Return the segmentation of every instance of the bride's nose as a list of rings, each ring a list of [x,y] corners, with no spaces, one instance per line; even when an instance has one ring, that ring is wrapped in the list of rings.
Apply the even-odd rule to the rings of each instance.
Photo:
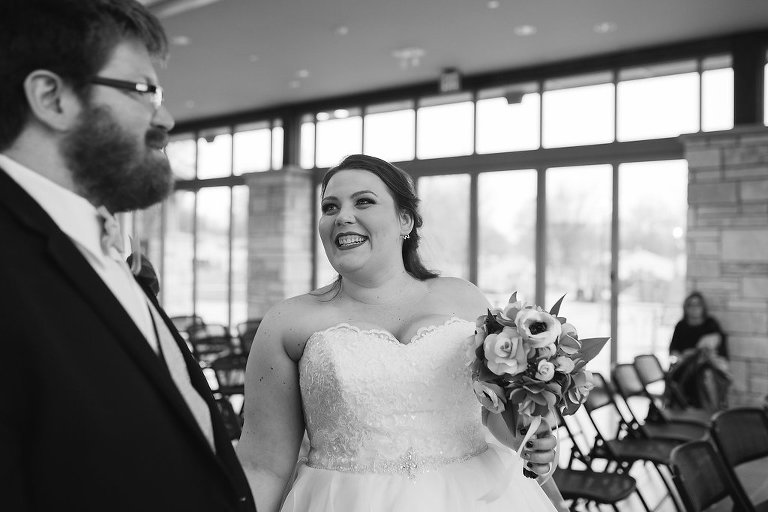
[[[339,211],[336,217],[336,225],[341,225],[354,223],[355,221],[354,213],[351,208],[342,206]]]

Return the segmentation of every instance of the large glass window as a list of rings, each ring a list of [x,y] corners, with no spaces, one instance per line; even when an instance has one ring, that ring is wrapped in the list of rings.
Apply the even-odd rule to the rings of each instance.
[[[388,161],[398,161],[413,160],[415,152],[415,112],[411,101],[368,107],[364,122],[364,143],[363,150],[366,154],[378,157]]]
[[[283,166],[284,136],[284,130],[282,126],[281,121],[277,121],[275,125],[272,129],[272,157],[271,162],[273,170],[280,170]]]
[[[620,242],[619,257],[618,346],[617,361],[630,363],[636,354],[654,353],[665,363],[667,359],[669,343],[685,292],[686,258],[685,244],[688,168],[684,160],[621,164],[619,168],[619,222]]]
[[[540,96],[537,91],[537,84],[527,84],[483,91],[478,95],[477,108],[477,122],[476,151],[481,154],[489,153],[537,149],[539,145],[540,121]]]
[[[184,180],[194,179],[196,174],[196,144],[192,135],[187,134],[172,137],[165,150],[171,166],[174,175],[179,179],[186,179]]]
[[[246,185],[232,187],[232,261],[231,322],[233,326],[248,319],[247,307],[248,275],[248,217],[249,189]]]
[[[198,139],[198,156],[197,177],[201,179],[214,178],[222,177],[231,175],[232,155],[232,135],[222,129],[218,129],[202,133]]]
[[[169,316],[192,314],[194,310],[193,301],[193,273],[195,192],[181,190],[175,192],[166,202],[165,210],[166,214],[165,251],[163,257],[163,280],[161,284],[163,303],[164,308]]]
[[[471,95],[465,94],[444,97],[426,98],[421,100],[417,118],[417,156],[421,159],[466,155],[472,154],[474,145],[474,104],[471,100]]]
[[[550,307],[561,295],[567,294],[561,313],[576,326],[581,337],[609,336],[611,331],[610,307],[611,287],[610,273],[611,263],[612,168],[608,165],[551,168],[546,171],[546,258],[545,307]],[[607,376],[610,368],[610,350],[604,350],[589,366]]]
[[[614,84],[609,83],[612,79],[611,73],[599,73],[599,74],[580,76],[546,81],[543,96],[542,145],[547,148],[606,143],[614,141]]]
[[[300,130],[300,165],[302,168],[309,169],[314,167],[315,157],[315,125],[311,117],[305,116],[302,122]]]
[[[197,226],[195,271],[196,275],[196,312],[208,323],[228,325],[229,316],[228,307],[229,257],[230,187],[211,187],[202,189],[198,192],[196,214],[197,212]]]
[[[351,111],[342,109],[329,113],[322,112],[317,115],[318,119],[316,127],[316,167],[330,167],[339,163],[346,155],[362,153],[362,119],[358,110]]]
[[[265,171],[270,169],[271,132],[268,121],[256,123],[237,127],[233,139],[233,155],[234,161],[233,174],[238,175],[249,172]]]
[[[418,193],[422,201],[420,207],[424,222],[421,232],[422,240],[420,251],[427,269],[439,271],[441,275],[469,278],[468,250],[469,246],[469,202],[470,176],[465,174],[424,177],[418,179]]]
[[[478,192],[479,243],[478,252],[478,285],[494,306],[501,306],[506,303],[512,291],[517,291],[530,300],[535,299],[535,258],[537,207],[537,175],[535,170],[507,171],[483,173],[478,176]]]
[[[727,130],[733,128],[733,73],[730,55],[704,59],[702,66],[703,70],[701,75],[702,115],[701,127],[702,131],[710,131]]]
[[[617,101],[618,107],[617,140],[624,141],[669,137],[699,131],[699,76],[694,60],[685,62],[621,70]]]

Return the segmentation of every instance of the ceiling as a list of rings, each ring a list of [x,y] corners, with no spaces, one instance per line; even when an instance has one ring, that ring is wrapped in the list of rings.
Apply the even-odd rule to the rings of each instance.
[[[768,28],[768,0],[307,0],[142,0],[159,14],[173,45],[166,69],[159,70],[160,80],[167,92],[167,106],[178,122],[338,96],[437,80],[442,69],[455,68],[467,75],[495,70],[510,69],[661,44]],[[393,53],[410,47],[424,50],[417,66],[404,65]],[[166,9],[180,4],[182,13]]]

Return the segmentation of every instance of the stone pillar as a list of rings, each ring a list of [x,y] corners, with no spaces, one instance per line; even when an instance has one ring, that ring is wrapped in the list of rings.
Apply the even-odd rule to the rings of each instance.
[[[312,177],[310,171],[293,166],[289,166],[277,171],[251,173],[244,176],[249,189],[248,226],[248,318],[262,318],[269,308],[286,298],[311,291],[312,281],[312,247],[313,235],[311,210],[312,206]]]
[[[741,126],[729,131],[682,136],[689,167],[687,253],[687,288],[700,290],[708,300],[712,314],[718,319],[729,336],[731,367],[734,379],[730,401],[734,405],[759,405],[768,393],[768,128],[761,126]]]

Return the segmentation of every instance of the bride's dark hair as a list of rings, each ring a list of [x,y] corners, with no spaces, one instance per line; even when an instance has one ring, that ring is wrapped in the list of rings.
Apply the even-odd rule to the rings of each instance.
[[[388,162],[376,157],[360,154],[348,155],[337,165],[327,170],[322,180],[321,191],[321,197],[324,196],[327,185],[332,176],[343,170],[363,170],[373,173],[382,180],[389,190],[399,211],[404,211],[413,218],[414,224],[408,238],[403,241],[402,256],[405,269],[411,275],[420,280],[424,280],[437,277],[437,273],[427,269],[424,265],[418,252],[420,237],[418,230],[423,224],[423,220],[418,211],[418,207],[420,200],[416,194],[415,187],[412,177],[403,170]],[[341,276],[339,276],[336,284],[340,284]]]

